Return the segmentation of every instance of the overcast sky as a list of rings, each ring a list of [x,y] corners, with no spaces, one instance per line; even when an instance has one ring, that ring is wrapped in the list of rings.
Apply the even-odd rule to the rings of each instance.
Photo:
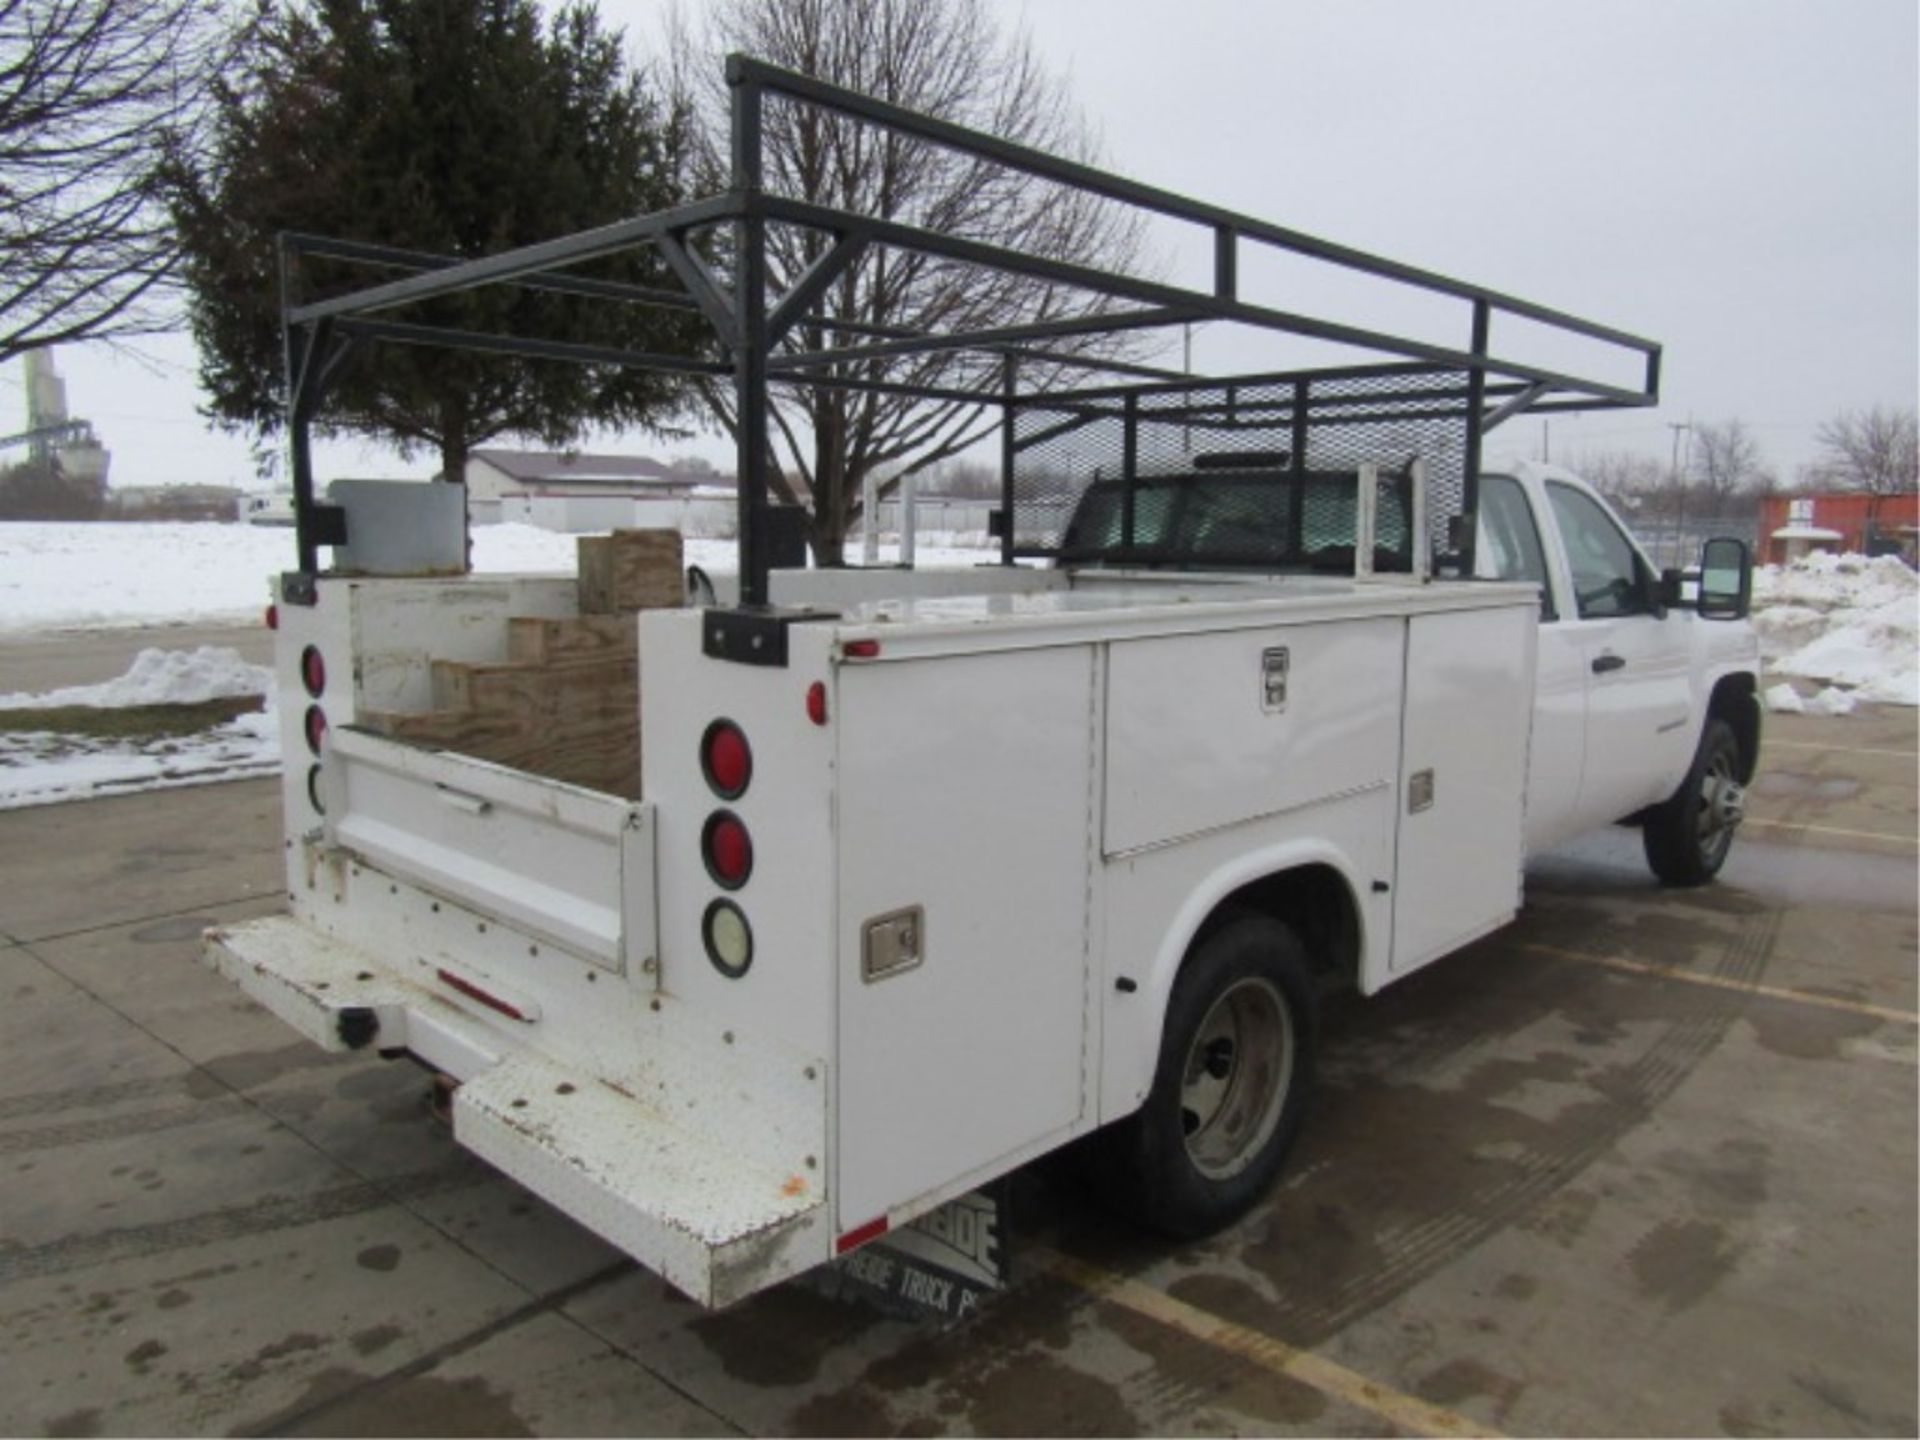
[[[1634,448],[1666,458],[1672,420],[1744,418],[1783,476],[1813,457],[1815,426],[1841,408],[1913,404],[1920,381],[1920,44],[1914,0],[1610,0],[1597,6],[1529,0],[1318,0],[996,0],[1008,25],[1024,27],[1101,135],[1107,164],[1131,176],[1654,338],[1666,345],[1662,408],[1553,419],[1552,455],[1575,463],[1582,449]],[[91,345],[59,352],[73,412],[95,422],[112,453],[115,484],[254,483],[247,446],[198,420],[191,343],[181,336],[139,342],[140,359]],[[1466,340],[1464,308],[1427,304],[1399,309],[1300,267],[1264,266],[1245,277],[1246,298],[1365,323],[1399,323],[1447,344]],[[429,474],[433,456],[406,462],[374,447],[325,445],[319,474]],[[1196,342],[1195,368],[1220,374],[1275,359],[1230,335],[1206,334]],[[644,60],[658,7],[635,0],[601,0]],[[1197,277],[1203,249],[1175,226],[1154,235],[1174,279]],[[664,448],[639,437],[594,448],[695,450],[730,468],[730,446],[717,438]],[[1540,450],[1541,422],[1526,418],[1500,433],[1501,449]],[[19,364],[0,372],[0,415],[22,412]]]

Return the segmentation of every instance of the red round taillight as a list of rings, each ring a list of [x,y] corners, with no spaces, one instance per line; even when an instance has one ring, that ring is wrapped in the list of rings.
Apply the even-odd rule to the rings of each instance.
[[[276,604],[269,604],[265,611],[264,622],[267,629],[277,632],[279,621],[279,612]]]
[[[305,713],[304,722],[305,737],[311,752],[316,756],[320,755],[323,743],[328,732],[328,721],[318,705],[310,705]]]
[[[324,690],[326,681],[326,669],[324,659],[316,646],[308,645],[301,653],[300,666],[302,681],[309,694],[316,699],[320,698]]]
[[[733,722],[723,719],[712,722],[704,733],[700,748],[702,770],[709,785],[722,799],[734,799],[746,791],[752,775],[752,754],[744,733]]]
[[[827,691],[823,682],[814,681],[806,693],[805,701],[807,717],[817,726],[826,726],[828,719]]]
[[[702,833],[702,853],[708,872],[715,882],[730,890],[740,888],[750,876],[753,863],[752,841],[745,825],[729,811],[719,810],[708,818]]]

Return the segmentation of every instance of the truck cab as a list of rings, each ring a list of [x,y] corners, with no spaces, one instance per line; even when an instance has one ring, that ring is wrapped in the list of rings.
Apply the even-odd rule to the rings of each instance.
[[[1759,646],[1740,601],[1719,611],[1683,601],[1681,577],[1658,572],[1610,505],[1579,476],[1561,467],[1523,461],[1480,476],[1475,578],[1522,581],[1538,585],[1541,597],[1534,719],[1528,773],[1526,852],[1535,855],[1595,827],[1622,820],[1659,825],[1663,806],[1683,784],[1714,722],[1727,727],[1736,748],[1731,761],[1701,776],[1711,864],[1716,870],[1739,818],[1740,788],[1751,782],[1760,753]],[[1749,583],[1743,573],[1734,581],[1738,596]],[[1704,861],[1674,871],[1691,875]]]

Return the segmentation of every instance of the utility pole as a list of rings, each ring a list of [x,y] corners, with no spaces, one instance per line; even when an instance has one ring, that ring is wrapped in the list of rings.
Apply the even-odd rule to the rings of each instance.
[[[1690,414],[1687,422],[1667,422],[1670,429],[1674,432],[1670,473],[1676,496],[1673,551],[1667,558],[1671,563],[1681,564],[1681,551],[1685,548],[1684,524],[1686,507],[1686,488],[1680,467],[1681,437],[1684,432],[1690,437],[1693,424]]]
[[[1670,476],[1677,483],[1679,476],[1679,453],[1682,433],[1691,431],[1692,425],[1691,418],[1686,422],[1667,422],[1669,429],[1673,431],[1672,459],[1670,466]]]

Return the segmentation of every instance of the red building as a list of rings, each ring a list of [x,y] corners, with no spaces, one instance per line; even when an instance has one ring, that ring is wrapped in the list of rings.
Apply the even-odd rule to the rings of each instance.
[[[1778,564],[1811,550],[1866,553],[1897,551],[1911,561],[1916,558],[1916,538],[1920,536],[1920,494],[1910,493],[1877,497],[1857,492],[1796,497],[1769,497],[1761,501],[1759,539],[1763,559]]]

